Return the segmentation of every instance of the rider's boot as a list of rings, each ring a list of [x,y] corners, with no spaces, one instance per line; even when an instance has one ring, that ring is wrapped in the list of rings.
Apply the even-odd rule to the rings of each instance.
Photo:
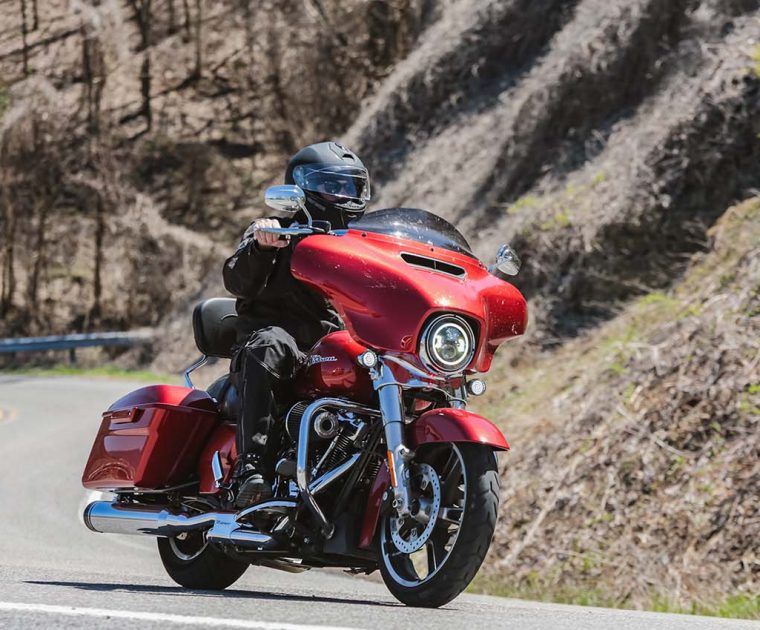
[[[253,453],[246,453],[240,461],[237,478],[238,480],[238,492],[235,501],[235,506],[242,509],[259,502],[272,496],[271,482],[265,477],[260,455]]]

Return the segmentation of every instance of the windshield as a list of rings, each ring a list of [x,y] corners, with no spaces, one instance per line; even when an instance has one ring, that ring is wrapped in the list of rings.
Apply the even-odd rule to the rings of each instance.
[[[430,212],[421,209],[405,208],[389,208],[368,213],[359,219],[349,223],[348,228],[369,232],[394,236],[468,255],[475,258],[470,246],[462,234],[452,225],[442,218]]]

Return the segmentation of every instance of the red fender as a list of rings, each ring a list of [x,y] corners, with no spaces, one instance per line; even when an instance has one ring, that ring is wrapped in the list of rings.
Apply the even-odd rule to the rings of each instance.
[[[509,445],[501,431],[487,419],[464,409],[444,408],[432,410],[422,414],[414,423],[408,433],[410,447],[415,448],[423,444],[442,442],[473,442],[487,445],[496,450],[509,450]]]
[[[464,442],[484,444],[496,450],[506,451],[510,448],[502,432],[486,418],[463,409],[443,408],[429,411],[421,415],[407,431],[407,437],[412,448],[417,448],[425,444],[447,442],[460,443]],[[359,539],[358,547],[364,549],[371,548],[377,527],[384,494],[390,485],[390,478],[387,466],[384,462],[376,476],[369,494]]]

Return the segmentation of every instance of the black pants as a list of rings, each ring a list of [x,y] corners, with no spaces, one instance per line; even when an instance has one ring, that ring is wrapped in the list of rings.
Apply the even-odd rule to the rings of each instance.
[[[281,327],[266,327],[256,331],[236,350],[231,363],[231,375],[241,400],[241,415],[237,427],[237,448],[239,456],[254,455],[263,462],[264,472],[270,473],[274,466],[275,447],[271,445],[276,434],[275,428],[276,398],[283,385],[293,379],[305,360],[306,355],[299,348],[294,338]]]

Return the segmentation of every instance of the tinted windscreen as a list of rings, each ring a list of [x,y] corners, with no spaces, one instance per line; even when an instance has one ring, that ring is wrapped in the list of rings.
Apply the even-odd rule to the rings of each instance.
[[[475,257],[468,243],[462,234],[452,225],[442,218],[425,210],[409,208],[389,208],[365,214],[362,218],[348,224],[349,228],[363,231],[389,235],[411,240]]]

